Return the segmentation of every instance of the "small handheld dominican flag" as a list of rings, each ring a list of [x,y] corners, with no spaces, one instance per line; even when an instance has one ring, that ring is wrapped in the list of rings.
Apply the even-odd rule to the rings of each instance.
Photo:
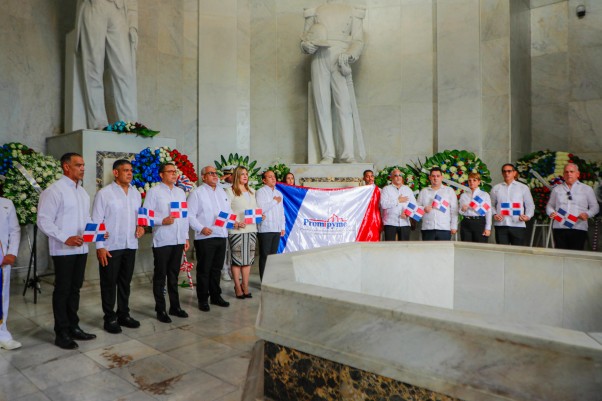
[[[170,217],[177,218],[187,218],[188,211],[187,210],[187,202],[170,202]]]
[[[504,216],[520,216],[522,211],[522,204],[517,202],[512,202],[514,203],[501,203],[501,210],[500,214]]]
[[[233,228],[237,218],[236,214],[233,214],[222,211],[220,211],[214,223],[215,226],[229,228]]]
[[[560,207],[554,219],[563,225],[569,228],[573,228],[573,227],[578,220],[578,217],[569,213]]]
[[[251,224],[255,223],[256,224],[261,223],[262,219],[262,209],[247,209],[244,211],[245,219],[245,224]]]
[[[83,237],[84,242],[98,242],[105,241],[106,228],[104,223],[87,223],[82,237]]]
[[[478,195],[473,198],[473,199],[469,205],[469,207],[470,207],[476,211],[480,216],[485,216],[490,209],[492,207],[487,203],[480,197]]]
[[[446,212],[449,206],[449,202],[441,197],[439,194],[436,194],[432,203],[432,207],[444,213]]]
[[[155,215],[154,210],[149,209],[141,207],[138,212],[138,216],[137,223],[138,226],[143,226],[154,227],[154,217]]]
[[[421,221],[422,218],[424,214],[425,213],[423,209],[412,203],[408,203],[408,204],[404,211],[404,214],[418,222]]]

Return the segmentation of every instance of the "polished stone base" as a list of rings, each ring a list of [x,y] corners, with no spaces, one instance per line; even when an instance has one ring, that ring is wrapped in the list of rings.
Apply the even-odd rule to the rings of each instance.
[[[458,399],[352,367],[298,351],[294,349],[269,342],[265,342],[264,365],[264,391],[266,397],[276,400],[324,399],[329,400],[378,400],[387,401],[401,400],[424,401],[454,401]]]

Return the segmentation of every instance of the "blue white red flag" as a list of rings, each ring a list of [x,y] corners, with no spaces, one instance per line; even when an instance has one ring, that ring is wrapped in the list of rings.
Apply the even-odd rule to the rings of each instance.
[[[244,219],[245,224],[257,224],[261,223],[262,219],[262,209],[247,209],[244,211],[245,221]]]
[[[473,198],[473,199],[469,205],[472,209],[473,209],[481,216],[485,216],[490,209],[491,207],[486,201],[479,196],[478,195]]]
[[[522,204],[518,202],[514,202],[512,203],[501,203],[501,207],[500,214],[504,216],[520,216],[522,212]]]
[[[153,210],[141,207],[138,212],[138,216],[137,223],[138,226],[143,226],[154,227],[154,215],[155,217],[154,210]]]
[[[381,220],[379,207],[380,193],[378,187],[372,185],[359,187],[330,189],[298,187],[281,184],[276,184],[278,189],[282,192],[286,223],[286,234],[280,239],[279,253],[296,251],[358,241],[380,241]]]
[[[85,243],[86,242],[98,242],[105,241],[106,228],[104,223],[87,223],[84,232],[82,236]]]
[[[184,176],[183,174],[178,176],[177,180],[175,185],[183,190],[187,193],[191,191],[194,185],[192,181],[185,175]]]
[[[422,217],[423,217],[425,212],[423,209],[416,205],[412,203],[408,203],[408,204],[404,211],[404,214],[418,222],[421,221]]]
[[[569,228],[573,228],[573,227],[578,220],[578,216],[569,213],[560,207],[554,219],[563,225]]]
[[[229,229],[233,228],[237,218],[237,215],[222,211],[220,211],[214,223],[215,226],[228,228]]]
[[[432,204],[432,208],[436,209],[444,213],[446,212],[449,206],[449,202],[441,197],[439,194],[436,194],[433,200]]]
[[[187,202],[170,202],[170,216],[174,218],[186,218],[188,213],[187,206]]]

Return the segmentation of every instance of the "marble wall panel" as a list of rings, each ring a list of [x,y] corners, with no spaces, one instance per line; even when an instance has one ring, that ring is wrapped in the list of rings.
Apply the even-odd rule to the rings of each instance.
[[[596,1],[572,0],[568,0],[569,26],[569,47],[576,45],[584,47],[597,47],[602,46],[602,2]],[[580,19],[575,17],[576,7],[579,5],[585,5],[587,14],[584,18]]]
[[[402,57],[401,66],[402,75],[401,88],[401,101],[415,103],[419,102],[428,103],[433,103],[433,82],[434,56],[432,50],[422,53],[415,53],[406,55]]]
[[[530,6],[531,8],[535,8],[544,6],[557,3],[565,2],[567,0],[530,0]],[[529,0],[526,0],[527,3],[529,3]]]
[[[401,0],[401,53],[402,57],[412,54],[419,54],[433,51],[433,14],[434,8],[432,0],[424,0],[420,1],[412,0]]]
[[[555,326],[561,326],[562,322],[563,290],[563,264],[553,257],[540,255],[534,255],[506,254],[505,259],[504,286],[504,297],[505,301],[504,310],[505,315],[519,321]]]
[[[480,24],[480,35],[482,41],[491,41],[489,40],[508,38],[510,35],[510,9],[510,3],[506,0],[482,0],[480,6],[480,15],[481,19]]]
[[[531,55],[535,57],[541,55],[567,51],[568,47],[568,3],[564,1],[544,7],[535,8],[531,10]]]
[[[571,150],[580,154],[585,153],[599,152],[602,151],[602,99],[578,102],[569,102],[569,108],[568,115],[570,130],[569,146]]]
[[[237,13],[237,0],[202,0],[202,11],[204,15],[226,16],[226,17],[234,15]]]
[[[602,322],[599,318],[602,314],[602,300],[599,295],[602,290],[602,264],[598,261],[593,260],[575,259],[567,257],[564,262],[564,280],[563,291],[564,295],[563,304],[563,327],[570,327],[574,329],[589,332],[602,332]]]
[[[602,45],[586,47],[580,44],[569,51],[570,76],[571,100],[582,101],[602,99]],[[602,18],[600,20],[602,24]]]
[[[508,94],[500,96],[492,96],[483,98],[482,103],[482,143],[483,149],[493,150],[498,149],[507,149],[509,146],[511,132],[510,131],[510,102]]]
[[[483,97],[506,95],[510,93],[510,45],[509,36],[505,37],[486,41],[481,43],[481,60],[482,88],[481,92]]]
[[[532,145],[533,149],[569,149],[573,150],[573,148],[567,148],[569,145],[569,116],[567,103],[552,103],[554,104],[536,105],[532,105],[532,116],[533,120],[532,125]]]
[[[402,125],[402,113],[400,113],[400,107],[395,105],[387,105],[379,106],[365,105],[360,112],[361,119],[365,145],[367,152],[367,161],[375,163],[375,168],[382,168],[388,165],[396,164],[400,162],[400,156],[407,144],[405,142],[407,138],[400,128]]]
[[[532,74],[532,83],[531,101],[533,105],[539,105],[555,103],[566,103],[569,99],[569,77],[568,54],[565,52],[558,52],[532,58],[531,68]]]
[[[178,57],[182,55],[182,47],[183,43],[182,39],[183,35],[183,23],[175,24],[172,22],[177,21],[183,21],[182,11],[180,7],[173,7],[173,5],[168,2],[160,2],[158,5],[158,25],[156,28],[158,31],[158,48],[159,52],[170,55],[174,57]]]
[[[343,252],[339,250],[326,251],[292,257],[294,268],[295,278],[297,282],[338,289],[347,291],[362,292],[362,280],[363,276],[361,258],[361,249],[357,248],[352,250],[347,250]]]
[[[492,316],[501,316],[504,311],[504,254],[500,252],[482,251],[456,248],[454,256],[454,310],[460,310],[486,314]]]

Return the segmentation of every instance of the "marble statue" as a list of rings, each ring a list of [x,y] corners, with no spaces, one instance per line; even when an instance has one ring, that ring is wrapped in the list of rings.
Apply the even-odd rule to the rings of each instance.
[[[127,121],[137,121],[136,51],[138,42],[138,23],[137,0],[77,0],[75,51],[81,55],[84,90],[84,99],[87,122],[87,127],[93,129],[101,129],[108,125],[104,94],[103,77],[105,66],[105,59],[110,72],[112,89],[114,96],[117,119]]]
[[[357,143],[359,155],[363,160],[365,153],[350,65],[359,59],[364,46],[363,39],[363,20],[365,16],[365,9],[343,4],[335,0],[330,1],[315,8],[306,8],[304,12],[305,24],[300,46],[304,53],[313,55],[311,63],[311,81],[321,155],[321,164],[331,164],[337,156],[339,161],[345,163],[355,163],[355,153],[354,138]],[[338,126],[339,135],[336,150],[333,126]],[[333,124],[333,114],[337,121]]]

